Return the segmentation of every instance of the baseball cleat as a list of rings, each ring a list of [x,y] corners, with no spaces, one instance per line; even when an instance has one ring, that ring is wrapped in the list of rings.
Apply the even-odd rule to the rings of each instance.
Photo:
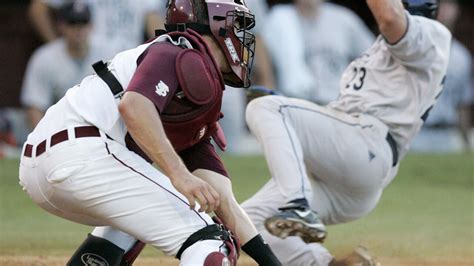
[[[284,239],[289,236],[299,236],[305,243],[323,242],[327,234],[325,226],[319,218],[317,213],[304,206],[291,204],[278,209],[281,211],[277,214],[265,220],[265,227],[271,234]]]
[[[328,265],[331,266],[380,266],[381,264],[373,259],[366,248],[362,246],[359,246],[355,248],[353,252],[346,257],[342,259],[338,260],[334,260]]]

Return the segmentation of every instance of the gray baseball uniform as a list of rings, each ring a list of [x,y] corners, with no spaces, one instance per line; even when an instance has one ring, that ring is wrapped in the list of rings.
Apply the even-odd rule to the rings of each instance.
[[[262,145],[269,168],[273,178],[255,195],[242,205],[284,264],[299,265],[327,265],[332,258],[328,251],[318,244],[306,245],[299,237],[289,237],[285,240],[269,236],[263,225],[265,219],[277,213],[277,208],[291,200],[304,197],[308,199],[311,208],[317,212],[325,224],[336,224],[358,219],[373,210],[380,198],[384,187],[391,182],[398,170],[398,163],[406,154],[411,140],[419,130],[428,112],[441,91],[448,62],[451,39],[451,33],[438,22],[422,17],[408,15],[408,30],[401,40],[394,44],[389,44],[382,36],[378,37],[372,47],[348,66],[342,76],[340,84],[340,94],[337,100],[324,107],[304,100],[274,96],[260,98],[248,104],[246,116],[249,126]],[[387,139],[389,134],[397,146],[392,148]]]

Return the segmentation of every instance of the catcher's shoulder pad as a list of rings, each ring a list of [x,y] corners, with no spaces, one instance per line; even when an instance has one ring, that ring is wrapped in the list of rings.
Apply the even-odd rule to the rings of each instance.
[[[218,94],[219,87],[217,86],[214,78],[209,66],[200,51],[193,49],[184,49],[177,55],[175,67],[179,83],[185,96],[193,103],[199,105],[205,105],[213,101]]]

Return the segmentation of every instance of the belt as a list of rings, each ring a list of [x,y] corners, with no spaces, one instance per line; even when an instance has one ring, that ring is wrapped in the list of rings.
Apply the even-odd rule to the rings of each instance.
[[[98,129],[94,126],[84,126],[80,127],[74,127],[75,138],[92,137],[100,137],[100,133]],[[66,129],[56,133],[51,136],[50,140],[50,147],[53,147],[55,145],[68,140],[69,139],[68,134],[68,130]],[[46,138],[36,146],[36,151],[35,156],[38,157],[46,151]],[[33,148],[34,146],[30,144],[26,144],[26,146],[23,155],[31,158],[33,153]]]
[[[398,162],[398,154],[397,145],[393,137],[390,133],[387,133],[386,140],[388,143],[391,149],[392,153],[392,167],[396,165]]]

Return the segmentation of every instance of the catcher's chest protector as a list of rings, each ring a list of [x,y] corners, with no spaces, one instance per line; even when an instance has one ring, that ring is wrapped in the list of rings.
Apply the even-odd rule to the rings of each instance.
[[[195,49],[184,49],[178,52],[174,64],[178,81],[179,81],[179,88],[171,101],[162,112],[161,117],[166,134],[176,151],[181,151],[194,145],[203,139],[206,139],[212,136],[216,139],[216,143],[226,143],[223,139],[223,135],[219,133],[217,122],[222,116],[221,111],[220,113],[224,86],[223,78],[214,59],[211,55],[209,49],[200,35],[191,30],[184,32],[176,32],[168,33],[173,39],[183,37],[190,41]],[[223,149],[222,145],[218,145]]]

